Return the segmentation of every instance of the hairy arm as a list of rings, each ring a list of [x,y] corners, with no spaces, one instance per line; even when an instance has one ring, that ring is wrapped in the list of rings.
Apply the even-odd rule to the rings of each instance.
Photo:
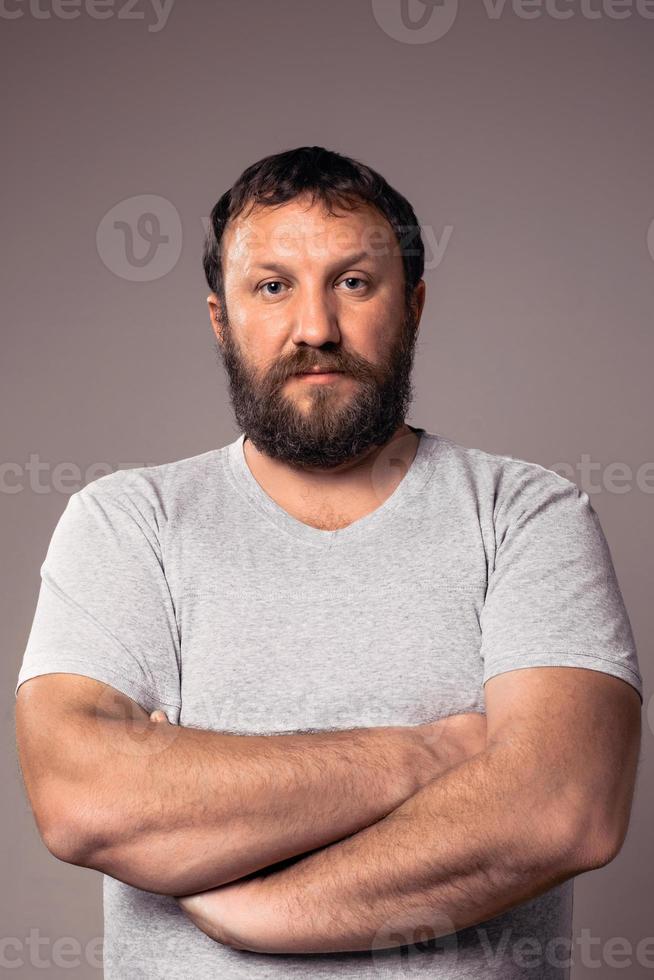
[[[59,859],[97,870],[139,888],[163,894],[176,895],[213,888],[283,860],[343,838],[385,816],[446,767],[461,758],[464,747],[456,735],[471,734],[485,745],[485,720],[482,715],[462,715],[426,726],[387,727],[265,736],[244,736],[157,723],[133,700],[88,677],[61,673],[38,676],[25,682],[18,691],[16,715],[20,761],[28,795],[46,846]],[[457,724],[470,718],[473,728]]]
[[[435,938],[487,920],[542,893],[574,875],[604,865],[618,853],[627,831],[640,745],[640,706],[637,693],[624,681],[594,671],[572,668],[534,668],[508,672],[486,682],[488,747],[432,781],[380,821],[281,870],[199,894],[177,899],[195,923],[212,938],[237,948],[276,953],[303,953],[365,950],[395,946],[420,938]]]

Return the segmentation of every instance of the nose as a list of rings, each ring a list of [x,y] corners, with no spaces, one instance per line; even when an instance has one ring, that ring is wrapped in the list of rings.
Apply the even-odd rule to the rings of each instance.
[[[340,333],[336,305],[325,292],[323,287],[304,287],[293,308],[293,321],[292,338],[295,344],[304,343],[311,346],[319,347],[328,342],[338,343],[340,339]]]

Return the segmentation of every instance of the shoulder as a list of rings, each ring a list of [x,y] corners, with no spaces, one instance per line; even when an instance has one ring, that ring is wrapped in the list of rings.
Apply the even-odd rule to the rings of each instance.
[[[147,524],[157,531],[164,525],[186,514],[195,513],[203,500],[219,495],[224,480],[227,446],[188,457],[156,465],[117,470],[93,480],[72,496],[71,503],[110,513],[125,512],[141,524]]]
[[[441,469],[462,494],[471,494],[482,504],[491,504],[494,518],[517,519],[523,514],[548,502],[568,498],[589,505],[588,496],[576,483],[552,469],[534,461],[464,445],[446,436],[427,433],[436,473]]]

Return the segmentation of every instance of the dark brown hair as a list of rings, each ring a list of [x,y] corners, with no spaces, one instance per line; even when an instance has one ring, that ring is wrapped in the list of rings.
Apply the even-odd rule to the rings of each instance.
[[[334,205],[344,209],[351,209],[365,203],[372,205],[385,217],[395,232],[403,259],[405,278],[405,304],[409,306],[416,286],[424,273],[424,247],[418,222],[411,204],[378,173],[360,162],[319,146],[305,146],[270,155],[249,166],[229,190],[224,193],[212,210],[204,247],[203,264],[208,286],[219,297],[223,311],[225,307],[223,272],[221,264],[221,241],[228,222],[238,216],[250,205],[280,205],[301,195],[310,194],[313,202],[320,200],[332,214]]]

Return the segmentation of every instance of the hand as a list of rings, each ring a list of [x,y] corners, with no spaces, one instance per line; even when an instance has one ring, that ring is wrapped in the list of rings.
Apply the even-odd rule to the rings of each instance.
[[[266,874],[245,880],[239,880],[210,890],[176,898],[179,905],[195,925],[213,940],[236,949],[258,952],[275,952],[276,933],[283,937],[288,930],[288,915],[280,908],[278,902],[272,903],[270,896],[266,897],[265,884]]]

